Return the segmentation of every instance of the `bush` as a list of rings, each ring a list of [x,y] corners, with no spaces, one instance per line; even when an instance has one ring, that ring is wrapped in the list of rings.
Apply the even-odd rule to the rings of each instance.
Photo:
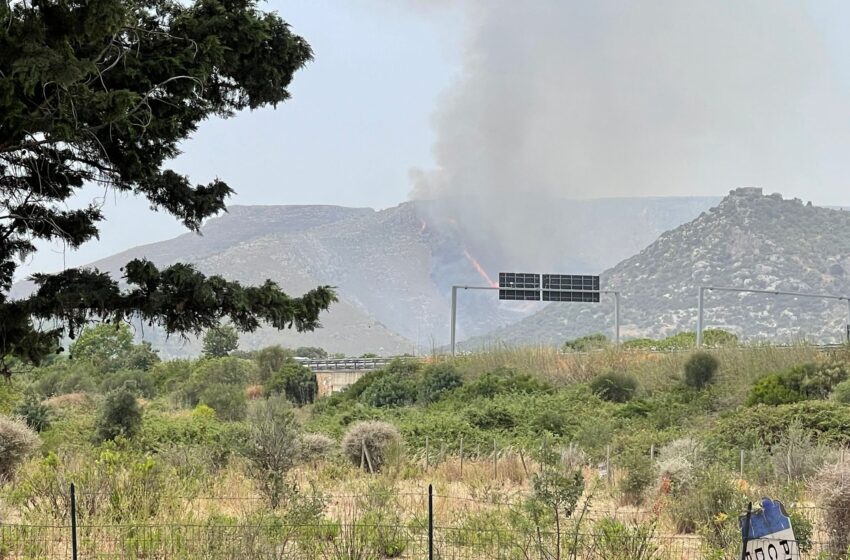
[[[837,384],[834,388],[831,396],[834,401],[844,404],[850,404],[850,380],[846,380]]]
[[[610,342],[604,334],[597,333],[566,341],[563,346],[563,351],[584,352],[609,347]]]
[[[199,396],[199,404],[208,406],[214,410],[217,418],[221,420],[230,421],[240,421],[245,419],[247,412],[247,400],[244,389],[240,386],[221,383],[214,383],[205,388]]]
[[[378,421],[365,421],[354,424],[345,435],[342,441],[342,448],[345,454],[354,465],[368,469],[370,463],[373,471],[377,472],[384,466],[393,452],[398,452],[401,442],[401,435],[393,425]]]
[[[553,392],[551,386],[546,383],[526,374],[521,374],[510,368],[502,367],[485,373],[464,387],[463,394],[468,397],[493,397],[502,394],[524,393],[528,394]]]
[[[813,485],[813,493],[818,499],[819,504],[824,510],[822,518],[828,536],[830,559],[844,559],[850,545],[850,463],[837,463],[822,467]]]
[[[331,438],[323,434],[312,433],[306,434],[301,438],[299,446],[300,456],[300,460],[304,462],[313,463],[321,460],[325,460],[333,456],[337,448],[337,443]]]
[[[19,418],[0,416],[0,481],[11,479],[17,467],[35,451],[40,443],[38,435]]]
[[[31,388],[39,395],[45,398],[72,393],[91,393],[95,392],[96,385],[93,379],[93,368],[87,363],[71,363],[66,360],[59,363],[37,371],[37,376]]]
[[[685,380],[686,385],[692,388],[701,389],[712,383],[716,372],[719,366],[718,360],[713,356],[706,352],[696,352],[689,357],[684,366]]]
[[[805,400],[805,397],[798,391],[787,385],[782,375],[778,374],[770,374],[757,380],[749,394],[746,402],[747,406],[752,406],[758,404],[772,405],[789,404]]]
[[[278,371],[272,374],[265,388],[266,395],[284,395],[292,402],[299,405],[309,404],[314,401],[318,392],[318,385],[315,373],[307,367],[290,360],[282,365]]]
[[[299,357],[311,359],[325,359],[328,357],[328,353],[323,348],[317,347],[299,347],[294,351],[294,355]]]
[[[278,345],[264,348],[256,353],[255,360],[257,364],[260,382],[265,383],[270,378],[272,374],[280,370],[287,362],[291,361],[293,354],[290,350],[285,349]]]
[[[658,558],[659,547],[654,543],[655,531],[654,524],[645,525],[641,524],[628,525],[616,519],[605,518],[596,523],[594,527],[593,536],[589,545],[591,547],[590,554],[584,557],[590,560],[652,560]]]
[[[637,506],[642,504],[647,490],[653,482],[655,477],[652,462],[649,457],[641,455],[632,455],[627,457],[620,466],[626,470],[625,475],[619,480],[619,488],[622,494],[622,499],[624,504]]]
[[[455,367],[450,364],[439,364],[430,366],[425,370],[420,389],[419,399],[424,403],[430,403],[438,401],[442,398],[449,392],[463,385],[463,380]]]
[[[50,427],[52,421],[53,415],[51,408],[42,402],[34,394],[28,394],[25,398],[15,409],[15,414],[24,420],[28,426],[38,432],[42,432]]]
[[[484,430],[509,430],[517,426],[518,420],[512,411],[501,400],[494,402],[485,402],[482,406],[471,408],[467,410],[467,418],[469,423],[474,427]]]
[[[298,441],[299,431],[291,404],[284,397],[275,396],[263,401],[258,402],[249,417],[250,429],[246,454],[250,464],[249,471],[272,508],[277,508],[290,488],[286,480],[286,475],[293,466],[298,455]]]
[[[618,403],[624,403],[632,399],[637,391],[638,383],[636,379],[630,375],[611,372],[600,375],[590,383],[590,387],[594,394],[605,400]]]
[[[848,379],[848,373],[844,366],[833,364],[816,364],[810,363],[794,367],[787,371],[777,374],[772,374],[759,379],[754,386],[747,400],[747,405],[764,404],[787,404],[808,399],[825,399],[835,387]],[[850,387],[848,387],[848,398],[850,398]]]
[[[148,372],[139,370],[121,370],[114,373],[108,374],[102,382],[100,388],[102,393],[108,393],[125,386],[139,396],[144,398],[151,399],[156,396],[156,389],[154,381],[152,377]]]
[[[257,378],[257,365],[252,361],[246,359],[231,357],[205,359],[198,361],[184,389],[184,396],[189,405],[195,407],[199,402],[201,393],[209,386],[215,384],[224,384],[238,386],[243,389],[250,379]]]
[[[689,533],[698,532],[708,546],[718,549],[730,549],[740,543],[740,531],[738,520],[740,513],[746,509],[748,499],[735,485],[730,474],[717,467],[711,467],[700,472],[687,492],[681,493],[670,504],[669,512],[672,517],[677,531],[681,533]]]
[[[690,438],[681,438],[670,442],[659,449],[657,468],[661,479],[667,481],[674,496],[685,492],[693,480],[695,467],[702,462],[703,449],[700,443]]]
[[[415,402],[417,394],[417,387],[412,379],[402,377],[397,375],[388,374],[379,378],[364,391],[361,396],[361,400],[366,404],[377,407],[397,407],[409,405]]]
[[[142,413],[134,393],[126,388],[121,388],[107,395],[100,412],[96,427],[96,437],[98,441],[112,440],[119,436],[131,437],[137,433],[142,423]]]

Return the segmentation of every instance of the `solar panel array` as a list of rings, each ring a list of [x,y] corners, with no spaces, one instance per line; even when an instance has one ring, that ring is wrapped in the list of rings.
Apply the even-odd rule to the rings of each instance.
[[[569,275],[543,274],[542,279],[542,300],[560,302],[589,302],[594,303],[600,301],[600,289],[599,276],[585,275]]]
[[[499,273],[499,300],[539,301],[568,302],[587,302],[594,303],[600,301],[600,287],[599,276],[583,275],[570,275],[523,273]]]
[[[540,301],[540,274],[526,273],[499,273],[499,300],[506,300],[535,301]]]

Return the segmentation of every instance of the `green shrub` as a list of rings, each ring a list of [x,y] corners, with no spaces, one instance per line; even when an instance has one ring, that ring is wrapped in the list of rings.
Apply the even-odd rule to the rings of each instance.
[[[696,352],[689,357],[684,366],[685,384],[692,388],[701,389],[712,383],[716,372],[719,366],[718,360],[713,356],[706,352]]]
[[[524,393],[530,394],[537,393],[552,393],[552,387],[546,383],[526,374],[521,374],[513,369],[504,367],[484,373],[472,382],[463,387],[463,397],[494,397],[501,394]]]
[[[450,364],[439,364],[426,367],[420,387],[419,397],[421,402],[426,403],[436,402],[442,398],[449,392],[463,385],[463,380],[455,367]]]
[[[610,372],[601,375],[595,378],[590,384],[591,390],[601,398],[612,402],[625,403],[633,398],[638,388],[638,382],[632,375]]]
[[[825,399],[835,387],[848,379],[848,373],[844,365],[810,363],[797,366],[778,374],[773,374],[763,377],[756,382],[747,400],[747,405],[764,404],[787,404],[808,399]]]
[[[295,356],[304,358],[313,359],[325,359],[328,357],[328,353],[323,348],[317,347],[299,347],[295,349],[294,354]]]
[[[35,380],[31,388],[39,395],[45,398],[72,393],[95,393],[96,385],[93,378],[93,368],[87,363],[72,363],[68,361],[63,361],[56,364],[36,371]]]
[[[174,392],[187,383],[192,374],[194,362],[190,360],[168,360],[170,361],[161,362],[152,367],[150,371],[150,377],[154,384],[156,393],[162,394]]]
[[[415,383],[412,379],[388,373],[378,379],[367,388],[361,395],[361,400],[366,404],[377,407],[397,407],[409,405],[415,402],[417,394],[417,388]]]
[[[253,361],[234,357],[223,357],[221,358],[212,358],[199,360],[193,369],[192,373],[183,390],[184,397],[190,406],[196,406],[199,402],[201,393],[209,386],[215,384],[222,384],[233,385],[244,388],[250,380],[257,378],[257,366]]]
[[[25,460],[36,450],[40,443],[38,435],[19,418],[0,416],[0,482],[10,479],[19,465]]]
[[[247,412],[247,400],[244,388],[239,386],[221,383],[213,383],[205,388],[201,393],[199,397],[199,403],[214,409],[217,419],[228,421],[239,421],[245,419]]]
[[[771,374],[758,379],[755,383],[747,399],[746,403],[749,407],[758,404],[773,405],[788,404],[798,402],[805,399],[804,395],[786,383],[786,379],[781,374]]]
[[[671,502],[669,512],[678,532],[687,533],[697,532],[710,548],[728,550],[740,544],[740,529],[738,525],[738,518],[741,512],[746,510],[748,499],[736,486],[730,474],[716,466],[702,470],[696,477],[688,491],[680,494]]]
[[[837,384],[834,388],[831,396],[834,401],[844,404],[850,404],[850,380],[846,380]]]
[[[364,421],[352,425],[342,440],[342,448],[344,453],[353,464],[368,469],[370,463],[373,471],[379,471],[387,462],[393,453],[398,453],[401,443],[401,437],[398,431],[392,424],[376,421]]]
[[[655,479],[655,475],[651,459],[647,456],[635,454],[627,454],[619,466],[620,468],[625,469],[625,473],[620,479],[618,483],[622,498],[624,504],[637,506],[642,504],[644,500],[646,492]]]
[[[298,453],[299,428],[291,405],[283,396],[274,396],[262,401],[258,402],[251,412],[249,419],[250,430],[245,453],[249,461],[249,471],[272,508],[277,508],[291,487],[286,479],[289,470],[294,466]]]
[[[107,374],[101,383],[100,388],[101,392],[105,394],[125,386],[139,396],[144,398],[151,399],[156,396],[156,389],[154,381],[152,377],[148,372],[140,370],[120,370],[113,373]]]
[[[604,334],[597,333],[566,341],[563,346],[563,351],[584,352],[592,350],[605,348],[609,346],[610,342]]]
[[[501,402],[485,402],[483,406],[467,409],[467,419],[472,426],[483,430],[509,430],[517,426],[518,420],[511,409]]]
[[[265,387],[266,395],[284,395],[292,402],[299,405],[309,404],[314,401],[318,391],[318,385],[315,373],[307,367],[290,360],[283,364],[280,369],[271,375]]]
[[[834,443],[845,444],[850,443],[850,408],[837,402],[813,400],[784,405],[773,406],[757,405],[743,409],[720,419],[709,433],[707,446],[716,449],[723,447],[733,450],[747,449],[762,444],[769,446],[777,444],[792,426],[797,426],[812,437],[814,442],[827,444]]]
[[[289,350],[277,345],[264,348],[256,353],[255,360],[258,367],[259,381],[263,383],[267,382],[271,375],[281,369],[287,362],[291,361],[293,357],[293,353]]]
[[[630,525],[615,519],[606,518],[597,522],[594,527],[593,535],[589,544],[591,553],[583,557],[592,560],[654,560],[659,558],[659,547],[654,543],[655,533],[655,524],[634,524]]]
[[[33,394],[28,394],[24,399],[15,409],[14,413],[25,421],[28,426],[38,432],[42,432],[50,427],[53,417],[52,411],[50,407],[44,404]]]
[[[130,437],[136,434],[142,424],[142,412],[135,395],[132,391],[126,388],[121,388],[107,395],[102,405],[96,426],[96,439],[101,442],[114,439],[119,436]]]

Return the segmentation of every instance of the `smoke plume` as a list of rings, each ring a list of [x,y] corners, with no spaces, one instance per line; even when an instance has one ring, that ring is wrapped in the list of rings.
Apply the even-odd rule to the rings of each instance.
[[[468,25],[461,77],[443,97],[434,117],[436,169],[412,169],[413,198],[467,200],[464,220],[484,236],[522,251],[540,231],[525,203],[540,197],[572,198],[669,195],[720,194],[741,185],[757,185],[788,194],[837,192],[850,174],[850,162],[845,155],[850,142],[848,66],[822,29],[827,19],[809,3],[786,0],[640,0],[534,0],[456,0],[464,5]],[[414,0],[437,10],[449,0]],[[835,17],[847,18],[850,12],[837,3]]]

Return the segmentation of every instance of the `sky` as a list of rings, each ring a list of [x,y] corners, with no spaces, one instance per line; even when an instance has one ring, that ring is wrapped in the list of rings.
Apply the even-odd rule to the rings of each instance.
[[[504,223],[507,211],[518,220],[514,206],[498,202],[531,194],[566,197],[684,195],[720,195],[737,186],[754,185],[825,205],[850,205],[850,37],[844,31],[850,23],[850,3],[828,0],[813,3],[789,0],[600,0],[593,2],[561,0],[273,0],[260,7],[278,12],[315,50],[315,60],[295,75],[288,103],[202,124],[171,166],[201,184],[219,176],[236,190],[229,204],[332,204],[386,208],[414,197],[483,196],[496,202],[478,209],[481,224]],[[86,189],[79,203],[103,196],[106,217],[100,240],[73,252],[45,245],[18,275],[83,264],[133,246],[173,237],[185,231],[171,216],[150,212],[145,201]]]

